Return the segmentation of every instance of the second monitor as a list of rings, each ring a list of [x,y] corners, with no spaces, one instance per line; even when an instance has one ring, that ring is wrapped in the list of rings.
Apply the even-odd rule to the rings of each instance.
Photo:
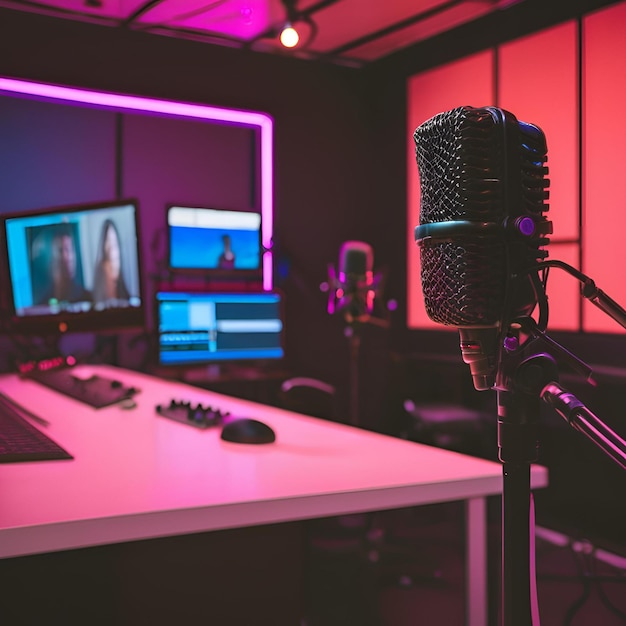
[[[281,359],[284,355],[283,337],[284,330],[281,294],[268,292],[248,293],[183,293],[170,291],[156,293],[157,351],[158,365],[169,366],[199,365],[224,362]]]
[[[167,210],[167,219],[169,250],[169,267],[173,270],[223,274],[260,274],[262,253],[261,238],[261,215],[254,211],[237,211],[218,209],[170,206]]]

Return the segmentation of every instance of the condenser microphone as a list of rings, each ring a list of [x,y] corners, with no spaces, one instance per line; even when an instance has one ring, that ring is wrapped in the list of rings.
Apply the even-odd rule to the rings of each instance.
[[[427,314],[433,321],[458,328],[463,359],[470,367],[474,385],[477,390],[492,389],[496,383],[500,352],[509,326],[517,318],[530,315],[536,306],[542,287],[536,266],[547,257],[546,245],[553,226],[543,213],[548,210],[547,149],[544,133],[537,126],[519,121],[510,112],[494,107],[477,108],[464,106],[436,115],[417,128],[414,135],[420,184],[420,223],[415,229],[415,238],[420,250],[422,290]]]
[[[344,316],[349,323],[357,321],[365,321],[373,312],[375,295],[373,265],[373,248],[368,244],[361,241],[346,241],[340,246],[337,281],[335,295],[337,299],[336,311]]]

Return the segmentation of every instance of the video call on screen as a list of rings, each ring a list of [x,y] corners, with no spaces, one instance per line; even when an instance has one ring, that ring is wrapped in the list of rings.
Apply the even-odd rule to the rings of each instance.
[[[18,316],[53,313],[60,307],[77,311],[86,311],[108,306],[140,306],[140,283],[138,259],[135,206],[129,203],[115,206],[43,213],[8,218],[5,225],[14,308]]]

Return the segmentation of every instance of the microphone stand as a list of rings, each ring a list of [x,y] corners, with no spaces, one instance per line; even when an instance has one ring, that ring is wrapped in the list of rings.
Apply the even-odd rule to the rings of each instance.
[[[349,383],[350,392],[349,409],[349,424],[353,426],[358,426],[359,405],[358,401],[359,397],[359,357],[361,342],[361,336],[356,324],[349,322],[344,331],[344,335],[349,339],[350,355],[350,366],[349,370],[350,374]]]
[[[368,296],[358,289],[354,293],[346,294],[347,302],[342,311],[346,325],[343,333],[349,340],[350,355],[349,378],[349,423],[353,426],[359,426],[359,359],[361,344],[361,334],[363,329],[367,324],[387,329],[389,325],[389,321],[372,316],[373,312],[367,303]],[[381,278],[377,277],[370,285],[361,286],[362,289],[379,291]],[[329,312],[335,312],[334,302],[329,300]],[[335,271],[329,268],[329,277]]]
[[[365,325],[372,325],[384,328],[388,328],[388,322],[371,316],[368,314],[362,314],[357,317],[347,314],[346,319],[347,324],[343,334],[349,339],[350,357],[350,379],[349,422],[351,426],[358,426],[359,422],[359,374],[360,368],[359,363],[359,359],[361,343],[361,331]]]
[[[496,387],[498,400],[498,437],[499,457],[503,465],[502,618],[502,626],[539,626],[533,620],[531,595],[531,564],[534,559],[531,549],[531,512],[530,465],[537,461],[538,443],[538,421],[541,400],[547,402],[573,427],[582,432],[613,460],[626,470],[626,442],[603,423],[576,398],[558,385],[558,370],[556,358],[565,361],[589,379],[592,370],[581,361],[543,333],[531,317],[516,320],[504,341]],[[521,335],[530,337],[520,345]]]

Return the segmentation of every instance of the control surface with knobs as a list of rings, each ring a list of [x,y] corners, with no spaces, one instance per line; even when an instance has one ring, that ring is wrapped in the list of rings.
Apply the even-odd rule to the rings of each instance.
[[[188,401],[180,401],[173,399],[166,405],[158,404],[155,408],[157,414],[170,419],[202,429],[222,425],[224,418],[229,417],[229,412],[208,406],[204,406],[199,403],[194,404]]]

